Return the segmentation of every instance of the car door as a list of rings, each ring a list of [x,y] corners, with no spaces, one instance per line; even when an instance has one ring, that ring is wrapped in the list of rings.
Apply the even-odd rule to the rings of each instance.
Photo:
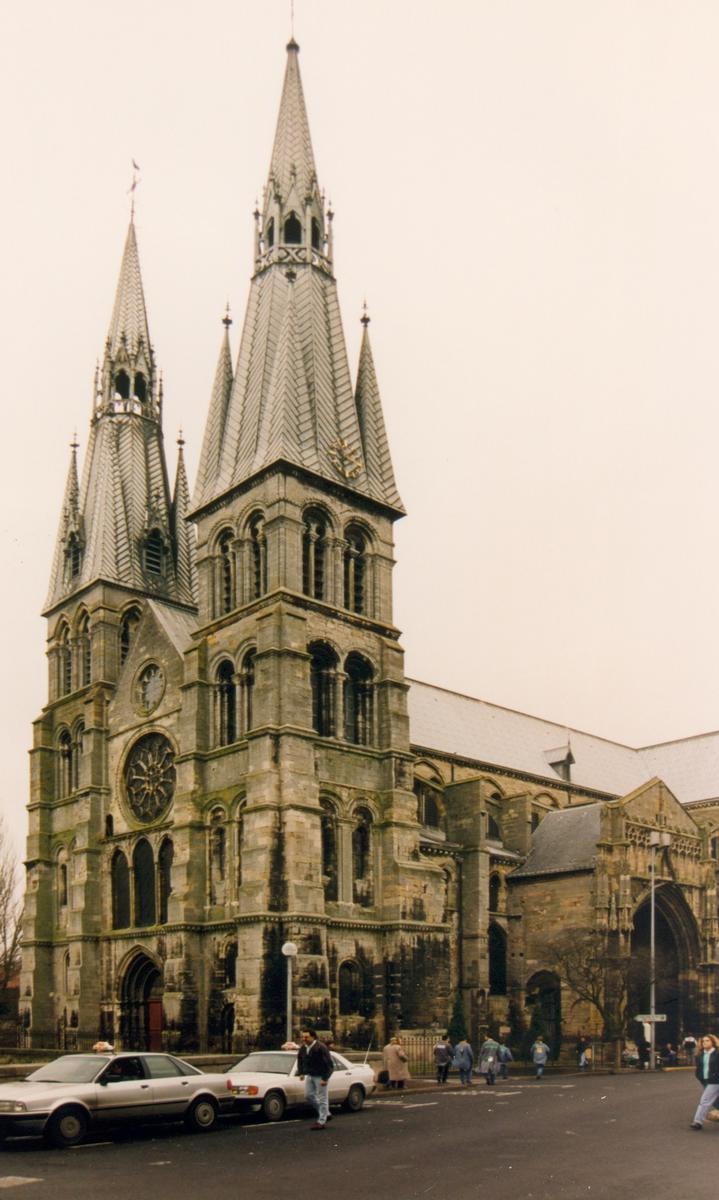
[[[346,1098],[352,1081],[352,1073],[349,1064],[333,1052],[332,1057],[334,1069],[329,1082],[329,1100],[333,1103],[343,1102]]]
[[[192,1074],[186,1074],[182,1066],[169,1055],[159,1053],[155,1054],[150,1053],[143,1056],[145,1066],[148,1077],[154,1116],[161,1118],[180,1116],[186,1111],[196,1087],[199,1077]]]
[[[108,1123],[127,1120],[139,1120],[148,1119],[152,1114],[153,1101],[149,1081],[146,1076],[141,1056],[124,1055],[112,1060],[98,1079],[96,1085],[96,1119]]]

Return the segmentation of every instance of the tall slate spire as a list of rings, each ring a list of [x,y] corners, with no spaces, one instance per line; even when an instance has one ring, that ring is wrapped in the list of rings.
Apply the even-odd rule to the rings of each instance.
[[[196,482],[196,494],[202,496],[209,481],[213,482],[217,476],[228,408],[233,381],[229,332],[232,322],[228,311],[223,319],[224,331],[215,374]]]
[[[402,512],[396,488],[382,488],[378,482],[387,465],[370,479],[349,369],[332,262],[332,211],[327,209],[319,187],[299,69],[297,43],[291,40],[287,47],[287,60],[278,119],[262,208],[255,213],[255,267],[234,378],[224,414],[218,397],[217,376],[205,436],[205,445],[193,503],[196,511],[239,487],[275,462],[287,462]]]
[[[187,547],[178,555],[177,528],[170,499],[162,431],[162,384],[158,378],[149,333],[134,223],[130,221],[101,369],[95,376],[90,434],[80,489],[69,476],[46,607],[49,611],[71,594],[98,580],[119,584],[143,594],[188,606],[194,604],[192,578],[194,563],[185,563]],[[155,555],[144,553],[149,542],[156,547]]]

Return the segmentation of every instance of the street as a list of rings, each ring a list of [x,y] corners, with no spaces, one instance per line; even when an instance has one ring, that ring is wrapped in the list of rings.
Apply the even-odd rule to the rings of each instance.
[[[580,1197],[612,1197],[616,1200],[702,1200],[716,1195],[716,1168],[719,1152],[719,1123],[708,1122],[700,1134],[689,1129],[699,1089],[690,1071],[585,1078],[573,1075],[549,1077],[540,1083],[524,1076],[490,1088],[479,1080],[471,1089],[459,1089],[455,1083],[431,1091],[381,1094],[356,1115],[337,1111],[325,1132],[310,1132],[311,1120],[296,1116],[272,1125],[254,1117],[222,1121],[219,1130],[206,1135],[188,1135],[177,1126],[120,1134],[63,1151],[48,1149],[37,1138],[9,1142],[0,1151],[0,1188],[25,1199],[80,1200],[94,1196],[107,1200],[177,1200],[179,1196],[273,1198],[318,1195],[346,1200],[370,1196],[395,1200],[427,1196],[434,1200],[461,1200],[484,1193],[494,1200],[570,1200]]]

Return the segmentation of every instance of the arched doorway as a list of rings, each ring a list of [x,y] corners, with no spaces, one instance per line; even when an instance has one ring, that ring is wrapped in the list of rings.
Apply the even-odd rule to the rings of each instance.
[[[120,1026],[122,1045],[124,1049],[139,1049],[154,1051],[162,1049],[163,1012],[162,1007],[163,984],[161,969],[146,953],[138,952],[132,958],[123,975],[120,992],[121,1003]]]
[[[699,939],[695,920],[680,890],[672,885],[657,887],[655,898],[655,949],[656,1013],[666,1015],[667,1020],[658,1025],[656,1038],[658,1046],[668,1042],[676,1046],[683,1031],[700,1027],[694,975],[699,958]],[[650,940],[651,908],[648,896],[635,912],[631,944],[633,968],[629,991],[629,1017],[650,1011]]]
[[[558,1055],[561,1044],[561,985],[556,975],[548,971],[541,971],[531,977],[526,986],[526,1005],[532,1015],[536,1028],[541,1031],[551,1050],[553,1058]]]

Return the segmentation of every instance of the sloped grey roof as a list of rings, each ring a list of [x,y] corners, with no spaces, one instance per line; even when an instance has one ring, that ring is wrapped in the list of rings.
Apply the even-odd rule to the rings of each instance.
[[[543,819],[533,835],[530,852],[525,862],[512,873],[512,878],[549,874],[556,874],[593,869],[600,831],[601,804],[590,805],[551,811]]]
[[[661,778],[682,803],[719,796],[719,731],[658,746],[636,749],[549,721],[415,681],[409,681],[410,738],[413,745],[545,778],[556,786],[561,780],[547,762],[546,751],[569,744],[574,760],[571,770],[572,783],[616,796],[624,796],[655,776]]]
[[[180,610],[156,600],[148,600],[148,607],[167,634],[170,641],[181,655],[188,649],[192,642],[192,635],[197,626],[197,618],[193,614]]]

